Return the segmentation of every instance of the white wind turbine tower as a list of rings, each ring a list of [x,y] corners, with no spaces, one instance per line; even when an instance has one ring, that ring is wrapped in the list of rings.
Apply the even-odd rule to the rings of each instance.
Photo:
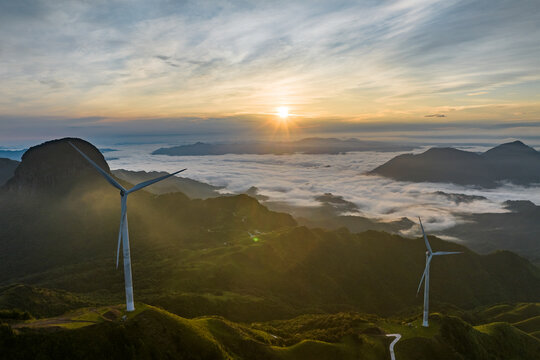
[[[418,287],[417,294],[418,295],[423,281],[424,283],[424,299],[423,318],[423,322],[422,326],[427,327],[429,326],[428,322],[429,308],[429,282],[430,264],[433,256],[448,255],[455,254],[459,254],[462,252],[449,252],[443,251],[433,252],[426,235],[420,218],[419,216],[419,220],[427,250],[426,253],[426,265]]]
[[[106,172],[102,169],[84,153],[73,144],[69,142],[72,147],[76,150],[101,173],[108,182],[115,187],[120,190],[121,200],[121,217],[118,241],[116,263],[116,268],[118,268],[120,245],[122,241],[124,268],[126,302],[127,312],[136,310],[134,306],[133,292],[129,238],[127,214],[127,199],[128,195],[143,188],[172,176],[187,169],[185,169],[160,177],[137,184],[128,190],[123,187]]]

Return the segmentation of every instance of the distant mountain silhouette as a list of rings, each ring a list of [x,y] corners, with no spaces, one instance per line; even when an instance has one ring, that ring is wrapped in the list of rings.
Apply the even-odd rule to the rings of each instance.
[[[456,193],[448,193],[441,191],[435,191],[437,192],[433,192],[433,194],[444,197],[445,198],[450,201],[454,202],[455,204],[466,203],[470,203],[474,201],[483,200],[487,200],[487,198],[483,196],[475,195],[471,195]]]
[[[19,162],[17,161],[5,158],[0,158],[0,186],[1,186],[13,176],[15,172],[15,170],[19,164]]]
[[[213,144],[198,142],[193,144],[157,149],[151,154],[158,155],[185,156],[220,155],[229,154],[275,154],[279,155],[284,154],[302,153],[309,154],[337,154],[358,151],[407,151],[413,149],[415,146],[404,145],[375,141],[365,141],[357,139],[350,139],[344,140],[333,138],[307,138],[296,141],[282,142],[254,142],[219,144]]]
[[[368,174],[380,175],[402,181],[423,182],[442,182],[493,188],[504,182],[509,182],[520,185],[528,185],[540,182],[540,153],[520,141],[516,141],[500,145],[480,154],[451,148],[432,148],[423,153],[415,155],[411,154],[400,155],[369,172]]]
[[[0,150],[0,158],[7,158],[13,160],[20,161],[23,155],[26,151],[26,149],[22,149],[24,150]]]

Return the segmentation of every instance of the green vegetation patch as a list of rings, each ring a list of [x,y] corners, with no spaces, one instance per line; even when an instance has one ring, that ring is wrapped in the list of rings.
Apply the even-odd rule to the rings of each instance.
[[[13,309],[18,309],[23,312],[27,312],[36,317],[43,317],[54,316],[62,314],[69,310],[78,308],[88,305],[88,302],[66,291],[54,290],[43,288],[19,284],[15,284],[0,288],[0,309],[12,310]]]
[[[501,359],[530,360],[540,358],[540,341],[507,323],[492,323],[474,327],[457,317],[434,314],[430,317],[430,328],[419,327],[419,319],[410,322],[364,314],[350,313],[304,315],[292,319],[248,324],[237,323],[218,316],[207,316],[191,319],[186,319],[155,307],[137,303],[137,310],[126,317],[122,306],[78,309],[59,317],[28,321],[12,328],[7,325],[0,326],[0,358],[34,359],[38,355],[44,359],[115,359],[119,358],[146,359],[255,359],[269,360],[384,359],[389,358],[388,346],[393,339],[385,335],[390,331],[400,333],[404,336],[395,346],[396,357],[401,360],[424,359],[488,360]],[[72,321],[68,326],[57,326],[52,323],[61,319]]]

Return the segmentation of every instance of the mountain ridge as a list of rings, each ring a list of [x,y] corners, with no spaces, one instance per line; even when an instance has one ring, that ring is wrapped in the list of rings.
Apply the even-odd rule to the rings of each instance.
[[[254,154],[258,155],[269,154],[279,155],[299,153],[310,154],[337,154],[355,151],[402,151],[411,150],[417,146],[408,145],[399,145],[377,141],[368,141],[351,138],[353,139],[342,140],[335,138],[318,138],[314,137],[293,141],[270,142],[266,141],[256,142],[230,143],[207,143],[199,142],[191,144],[158,149],[152,152],[153,155],[188,156],[220,155],[231,154]]]
[[[472,185],[487,188],[495,188],[505,181],[520,185],[530,185],[540,183],[540,153],[533,148],[520,141],[516,141],[499,145],[481,154],[452,148],[431,148],[420,154],[402,154],[366,173],[370,175],[378,175],[402,181],[421,182],[437,182],[454,183],[460,185]]]

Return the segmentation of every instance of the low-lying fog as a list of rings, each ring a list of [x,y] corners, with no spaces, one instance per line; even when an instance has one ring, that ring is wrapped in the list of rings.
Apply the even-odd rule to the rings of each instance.
[[[441,230],[453,226],[460,219],[453,214],[464,213],[506,212],[501,203],[507,200],[528,200],[540,205],[540,193],[537,188],[528,188],[520,186],[506,185],[496,189],[478,189],[450,184],[430,183],[408,183],[363,174],[399,154],[395,152],[358,152],[339,155],[231,155],[209,156],[182,156],[150,155],[152,151],[163,145],[124,145],[114,146],[117,151],[104,152],[111,169],[171,171],[186,167],[189,169],[183,175],[196,180],[224,187],[221,192],[227,193],[244,191],[253,186],[258,188],[260,194],[268,196],[272,201],[281,201],[300,206],[319,206],[314,197],[326,193],[342,196],[345,200],[355,203],[361,211],[357,215],[385,220],[391,220],[407,217],[414,221],[420,216],[428,223],[431,231]],[[436,194],[437,191],[483,196],[487,199],[468,202],[456,202],[441,194]],[[470,151],[486,151],[488,147],[463,148]],[[419,148],[412,152],[419,153],[427,148]],[[416,235],[416,228],[410,230]]]

